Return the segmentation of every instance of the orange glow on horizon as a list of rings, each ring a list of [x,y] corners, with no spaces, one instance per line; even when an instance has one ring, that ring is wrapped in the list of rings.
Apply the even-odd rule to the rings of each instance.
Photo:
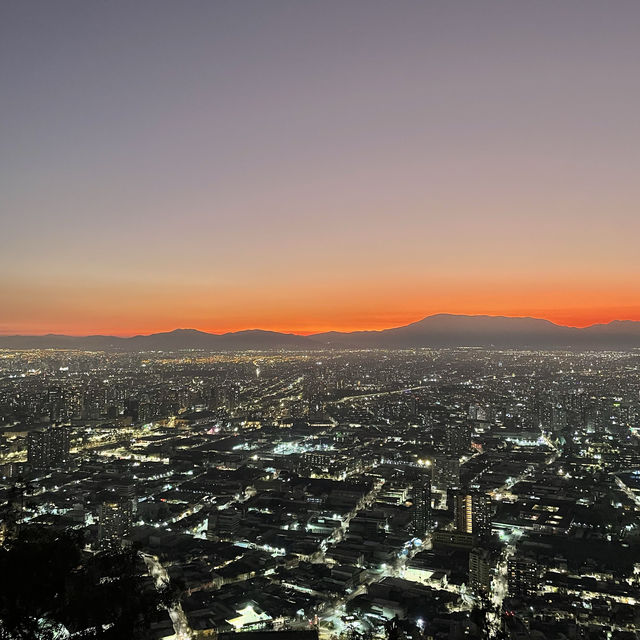
[[[596,324],[605,324],[615,320],[640,321],[640,309],[635,309],[633,313],[627,308],[609,310],[566,312],[560,310],[548,313],[537,311],[481,309],[459,309],[436,311],[420,314],[398,314],[393,321],[380,318],[373,318],[368,322],[360,318],[352,318],[346,316],[314,322],[313,318],[301,316],[297,318],[289,317],[280,320],[268,319],[263,322],[218,325],[204,324],[177,319],[155,324],[136,323],[135,327],[118,325],[97,329],[93,326],[70,322],[65,326],[58,325],[51,329],[35,325],[27,325],[22,329],[0,331],[0,335],[41,335],[52,333],[79,336],[103,334],[123,337],[168,332],[177,329],[194,329],[214,334],[221,334],[256,329],[301,335],[310,335],[332,331],[342,332],[365,331],[376,331],[408,325],[429,316],[441,313],[455,315],[478,315],[537,318],[547,320],[559,325],[582,328]]]
[[[223,286],[205,279],[170,280],[162,276],[131,282],[113,279],[88,283],[80,279],[62,278],[47,282],[18,281],[0,286],[2,299],[8,302],[0,316],[0,334],[34,335],[52,333],[72,335],[98,334],[124,336],[171,331],[178,328],[188,328],[217,333],[256,329],[305,335],[329,331],[378,330],[403,326],[438,313],[542,318],[560,325],[580,327],[617,320],[640,320],[640,281],[631,273],[624,279],[619,276],[616,288],[609,286],[610,277],[555,277],[502,275],[490,277],[471,268],[464,274],[415,275],[404,278],[380,271],[367,277],[358,274],[341,280],[327,275],[323,280],[293,281],[273,276]]]

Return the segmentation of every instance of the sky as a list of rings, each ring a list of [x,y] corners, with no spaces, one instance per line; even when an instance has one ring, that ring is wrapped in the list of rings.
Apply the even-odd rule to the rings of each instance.
[[[640,4],[635,0],[496,1],[258,0],[4,0],[0,12],[0,333],[136,334],[190,327],[216,332],[253,328],[300,332],[395,327],[440,312],[541,317],[575,326],[640,317]]]

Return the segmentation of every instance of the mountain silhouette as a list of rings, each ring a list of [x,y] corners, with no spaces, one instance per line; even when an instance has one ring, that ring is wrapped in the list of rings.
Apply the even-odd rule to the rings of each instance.
[[[216,351],[256,350],[289,350],[335,348],[375,349],[381,348],[398,349],[433,347],[487,347],[524,349],[528,348],[611,349],[625,350],[640,347],[640,321],[615,321],[605,324],[597,324],[584,328],[565,327],[543,319],[499,316],[436,314],[405,326],[376,331],[326,332],[307,336],[256,329],[216,334],[190,329],[183,329],[126,338],[105,335],[73,336],[53,334],[33,336],[0,336],[0,348],[11,349],[57,348],[95,350],[158,351],[176,351],[190,349]]]

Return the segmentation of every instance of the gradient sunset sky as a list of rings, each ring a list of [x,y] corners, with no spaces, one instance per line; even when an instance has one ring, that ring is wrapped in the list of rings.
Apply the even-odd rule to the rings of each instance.
[[[640,317],[640,1],[521,1],[191,0],[5,0],[0,9],[0,333],[146,333],[186,326],[218,332],[255,327],[302,332],[381,328],[404,324],[436,312],[529,315],[573,325]]]

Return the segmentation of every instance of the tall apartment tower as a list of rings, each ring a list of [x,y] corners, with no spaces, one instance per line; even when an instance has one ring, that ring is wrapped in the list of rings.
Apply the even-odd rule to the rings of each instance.
[[[489,593],[491,585],[491,566],[490,555],[486,549],[476,547],[471,550],[469,557],[469,585],[474,593],[481,596]]]
[[[133,514],[137,513],[137,498],[136,487],[133,478],[129,477],[124,477],[115,483],[114,488],[115,493],[119,501],[127,501],[131,503]]]
[[[491,537],[491,500],[489,496],[480,492],[473,492],[462,490],[458,490],[453,493],[454,519],[456,530],[462,532],[472,534],[479,539],[485,539]]]
[[[70,429],[67,427],[61,426],[59,427],[54,427],[49,430],[50,444],[50,453],[52,465],[69,463],[70,441]]]
[[[508,584],[509,594],[513,596],[529,596],[535,591],[538,581],[538,569],[536,561],[530,556],[519,553],[512,557],[508,563]]]
[[[444,432],[444,450],[447,455],[452,456],[459,457],[467,453],[471,447],[471,428],[468,422],[464,421],[448,425]]]
[[[133,520],[133,516],[132,501],[125,499],[115,499],[103,502],[100,506],[98,511],[99,529],[99,543],[101,548],[112,548],[122,546],[123,539],[127,537],[131,531]]]
[[[66,464],[69,460],[70,442],[70,432],[69,427],[59,426],[31,432],[28,436],[27,443],[27,456],[29,464],[35,469],[48,469],[54,466]]]
[[[27,459],[29,464],[35,469],[44,469],[48,467],[50,457],[49,452],[48,439],[45,431],[35,431],[28,434],[27,445]]]
[[[459,460],[457,457],[443,456],[436,456],[432,465],[432,485],[434,489],[445,492],[450,489],[455,488],[460,486],[460,477]]]
[[[420,481],[416,481],[411,492],[412,510],[412,521],[413,531],[416,536],[422,538],[430,530],[432,525],[431,492],[431,487],[429,479],[425,478]]]

